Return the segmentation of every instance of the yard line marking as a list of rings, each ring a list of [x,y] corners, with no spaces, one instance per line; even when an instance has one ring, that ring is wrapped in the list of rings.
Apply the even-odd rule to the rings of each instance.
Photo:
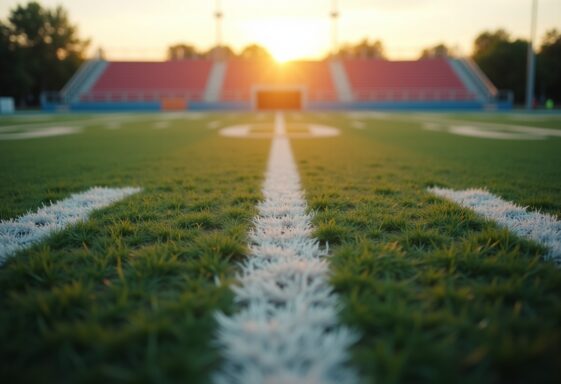
[[[207,127],[210,129],[214,129],[218,128],[221,124],[221,122],[219,121],[212,121],[207,124]]]
[[[363,129],[365,128],[365,123],[361,121],[355,120],[354,122],[353,120],[351,124],[353,128],[362,130]]]
[[[112,130],[116,130],[121,128],[122,123],[118,121],[114,121],[112,122],[108,122],[105,126],[106,129]]]
[[[219,131],[219,135],[232,138],[250,138],[261,139],[274,137],[277,133],[258,129],[261,127],[269,128],[269,124],[245,124],[241,125],[236,125],[223,128]],[[340,134],[340,130],[336,128],[324,125],[318,124],[299,123],[294,125],[303,129],[297,132],[282,133],[291,138],[307,139],[324,138],[335,137]]]
[[[39,138],[61,136],[80,133],[82,131],[81,127],[59,126],[52,126],[54,127],[39,128],[32,130],[25,130],[18,132],[0,132],[0,141],[4,141],[23,140]]]
[[[133,116],[129,114],[107,114],[109,115],[92,117],[88,116],[72,120],[67,120],[63,122],[65,125],[80,126],[86,127],[98,125],[105,122],[120,121],[127,121],[134,120]],[[0,127],[0,132],[3,132],[16,130],[25,131],[43,128],[49,128],[53,126],[53,122],[41,122],[37,123],[27,123],[4,126]]]
[[[471,209],[485,218],[494,221],[499,225],[508,229],[517,235],[521,237],[535,241],[546,247],[550,251],[545,255],[545,259],[554,261],[558,266],[561,266],[561,222],[551,215],[546,213],[532,212],[511,202],[506,201],[495,195],[483,189],[454,190],[434,187],[429,189],[429,191],[439,196],[457,203],[463,207]]]
[[[202,112],[189,112],[185,113],[182,113],[176,116],[180,116],[177,118],[182,118],[186,120],[199,120],[205,118],[206,118],[207,114]]]
[[[543,140],[547,137],[534,133],[530,133],[509,132],[490,130],[480,126],[466,125],[451,125],[449,128],[449,132],[457,135],[464,136],[488,139],[511,140]]]
[[[351,112],[347,113],[347,116],[353,119],[382,119],[386,120],[392,118],[392,114],[383,112],[365,111],[353,111],[355,112]]]
[[[353,370],[345,366],[348,359],[347,350],[357,339],[357,335],[347,328],[338,325],[338,311],[337,298],[328,282],[328,264],[325,258],[327,254],[311,236],[312,229],[311,224],[312,215],[306,212],[307,208],[297,168],[293,157],[282,113],[277,113],[273,138],[263,190],[265,200],[258,205],[259,213],[254,220],[255,227],[250,233],[250,257],[242,263],[239,284],[232,288],[236,295],[235,301],[243,307],[241,311],[229,317],[218,313],[218,343],[223,348],[224,368],[213,378],[216,383],[354,383],[358,380]]]
[[[86,191],[72,195],[65,199],[47,206],[43,206],[33,213],[29,213],[12,220],[0,221],[0,267],[11,256],[18,251],[27,248],[52,234],[80,221],[85,221],[94,210],[103,208],[140,191],[142,189],[129,187],[123,188],[113,188],[93,187]]]
[[[155,122],[153,126],[154,129],[165,129],[169,127],[170,123],[169,121],[158,121],[160,122]]]

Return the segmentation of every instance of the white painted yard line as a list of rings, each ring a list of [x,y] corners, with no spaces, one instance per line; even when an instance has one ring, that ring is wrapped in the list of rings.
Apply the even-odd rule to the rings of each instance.
[[[0,132],[0,141],[4,141],[23,140],[31,139],[48,137],[61,136],[80,133],[82,129],[78,127],[60,126],[55,126],[47,128],[42,128],[33,130],[17,132],[9,133]]]
[[[418,116],[408,119],[411,120],[417,120],[422,119],[426,122],[453,127],[456,126],[464,126],[475,127],[482,130],[487,129],[494,129],[501,131],[514,132],[524,134],[529,134],[553,137],[561,137],[561,129],[546,128],[531,126],[503,123],[472,120],[474,121],[437,116],[439,115],[427,115],[425,116]],[[399,120],[406,120],[406,118],[402,118]]]
[[[207,114],[202,112],[188,112],[184,113],[181,113],[181,117],[186,120],[199,120],[207,117]]]
[[[124,121],[133,121],[139,119],[134,117],[134,115],[128,114],[107,114],[99,116],[76,116],[77,119],[60,121],[60,124],[83,127],[98,125],[105,122]],[[53,122],[45,121],[46,122],[32,123],[27,123],[12,125],[0,126],[0,132],[16,130],[23,131],[44,128],[49,128],[53,126]]]
[[[365,128],[365,123],[361,121],[355,120],[351,122],[353,128],[357,129],[362,130]]]
[[[218,128],[221,124],[221,121],[212,121],[208,123],[207,126],[210,129],[214,129]]]
[[[4,263],[8,258],[18,251],[26,248],[44,239],[55,232],[75,223],[86,220],[93,211],[106,207],[122,199],[140,191],[140,188],[111,188],[93,187],[86,191],[72,195],[65,199],[50,205],[39,208],[36,212],[26,214],[15,219],[0,222],[0,266]]]
[[[117,130],[121,128],[121,122],[115,121],[113,122],[108,122],[105,126],[106,129],[113,130]]]
[[[154,129],[165,129],[169,127],[170,126],[170,122],[168,121],[158,121],[160,122],[155,122],[153,126]]]
[[[495,195],[483,189],[471,189],[458,191],[444,188],[429,188],[429,191],[439,196],[455,202],[464,207],[469,208],[489,220],[493,220],[499,225],[508,229],[517,235],[521,237],[535,241],[545,247],[549,250],[545,257],[547,260],[552,260],[559,266],[561,266],[561,221],[551,215],[543,213],[529,211],[525,208],[518,206],[512,202],[506,201]]]
[[[282,114],[276,114],[275,135],[272,144],[263,191],[265,200],[258,205],[259,215],[254,219],[255,227],[250,234],[251,256],[243,263],[238,285],[233,288],[242,310],[233,316],[217,315],[219,327],[218,336],[219,345],[223,347],[224,367],[214,378],[215,383],[237,383],[250,384],[275,383],[356,383],[357,378],[354,372],[344,365],[348,358],[347,350],[357,339],[356,334],[338,324],[337,298],[333,293],[328,281],[328,265],[325,257],[327,253],[311,235],[311,214],[307,213],[307,208],[296,165],[293,157]]]

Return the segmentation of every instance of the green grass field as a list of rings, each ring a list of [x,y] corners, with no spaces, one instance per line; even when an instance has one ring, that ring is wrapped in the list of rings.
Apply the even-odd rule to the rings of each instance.
[[[144,191],[94,214],[87,222],[77,224],[16,255],[0,268],[0,377],[7,382],[81,383],[114,382],[206,383],[220,366],[220,351],[215,347],[215,311],[236,312],[230,287],[235,281],[238,265],[247,255],[247,237],[261,194],[271,139],[229,138],[218,135],[219,128],[248,123],[258,124],[258,132],[273,131],[274,114],[208,114],[29,115],[0,118],[0,219],[5,221],[94,186],[139,186]],[[331,281],[342,302],[340,320],[362,335],[352,350],[350,363],[367,383],[560,383],[561,375],[561,269],[542,259],[545,249],[428,192],[426,187],[441,186],[455,189],[486,188],[505,199],[561,218],[561,137],[553,135],[536,140],[503,140],[455,135],[445,129],[427,129],[427,124],[481,124],[481,129],[503,129],[494,125],[561,129],[560,115],[472,114],[400,114],[286,113],[288,132],[300,132],[303,123],[317,123],[339,128],[342,134],[332,138],[291,139],[309,209],[314,212],[314,235],[330,248]],[[50,126],[79,126],[81,130],[74,134],[3,142],[1,134],[37,130]]]

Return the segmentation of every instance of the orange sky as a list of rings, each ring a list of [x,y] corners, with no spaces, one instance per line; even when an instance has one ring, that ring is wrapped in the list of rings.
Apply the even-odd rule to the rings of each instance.
[[[507,28],[514,36],[525,37],[529,35],[529,15],[531,0],[340,0],[339,42],[354,42],[366,37],[383,40],[390,59],[416,58],[422,48],[442,42],[455,47],[463,54],[469,54],[474,37],[483,29]],[[212,47],[215,40],[215,26],[213,18],[214,0],[42,0],[45,6],[63,5],[70,13],[71,19],[79,25],[81,34],[92,39],[92,48],[103,47],[109,59],[163,59],[167,45],[179,42],[192,43],[202,48]],[[245,45],[255,42],[265,45],[280,59],[319,58],[329,50],[331,45],[331,29],[328,17],[332,0],[288,0],[278,1],[256,0],[222,0],[225,16],[223,26],[224,42],[238,50]],[[540,0],[538,36],[551,27],[561,30],[561,0]],[[0,17],[4,18],[13,6],[22,2],[17,0],[1,0]]]

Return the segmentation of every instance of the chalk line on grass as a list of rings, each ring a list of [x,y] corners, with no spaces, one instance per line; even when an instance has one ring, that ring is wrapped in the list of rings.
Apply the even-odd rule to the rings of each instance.
[[[363,130],[365,127],[365,123],[361,121],[355,120],[351,122],[352,127],[356,129]]]
[[[491,129],[487,129],[482,127],[469,125],[451,125],[449,128],[449,132],[457,135],[488,139],[511,140],[543,140],[547,137],[538,134],[532,133],[517,132],[499,131]]]
[[[183,113],[179,114],[180,117],[187,120],[199,120],[207,117],[207,114],[202,112],[194,112],[190,111],[192,112]]]
[[[159,122],[155,122],[153,126],[154,129],[165,129],[169,127],[170,126],[170,122],[168,121],[157,121]]]
[[[218,128],[221,124],[221,122],[219,121],[212,121],[208,123],[207,126],[210,129],[214,129]]]
[[[4,263],[8,258],[18,251],[26,248],[44,239],[50,235],[80,221],[85,221],[94,210],[103,208],[140,191],[140,188],[114,188],[94,187],[84,192],[73,194],[68,198],[40,208],[35,212],[29,213],[12,220],[0,221],[0,266]]]
[[[422,116],[414,115],[409,116],[416,120],[421,119],[425,120],[422,124],[425,130],[448,132],[456,135],[487,139],[510,140],[544,140],[553,137],[561,137],[561,130],[557,129],[508,124],[504,123],[495,123],[480,121],[471,121],[451,119],[444,118],[427,114]]]
[[[275,135],[273,139],[263,191],[265,200],[258,205],[259,213],[254,220],[255,227],[250,234],[250,257],[242,263],[239,284],[233,287],[236,302],[242,306],[241,311],[229,317],[222,314],[217,315],[219,327],[218,342],[223,349],[224,367],[215,377],[215,383],[355,383],[357,378],[354,372],[344,364],[348,361],[347,349],[357,340],[357,334],[338,324],[338,309],[337,298],[328,282],[327,251],[319,246],[317,240],[311,237],[312,229],[311,223],[312,215],[308,212],[297,169],[286,132],[283,115],[279,113],[275,118]]]
[[[118,121],[114,121],[106,123],[105,128],[109,130],[117,130],[121,128],[122,123]]]
[[[19,132],[0,132],[0,141],[25,140],[30,139],[60,136],[79,133],[83,130],[79,127],[61,126],[54,126],[48,127],[36,128],[32,130],[23,130]]]
[[[235,138],[252,138],[261,139],[274,137],[277,133],[260,130],[261,127],[268,127],[268,124],[241,124],[220,129],[219,134],[226,137]],[[340,130],[334,127],[318,124],[299,123],[293,125],[302,128],[301,130],[294,132],[284,132],[283,134],[291,138],[308,139],[334,137],[338,136],[340,134]]]
[[[544,213],[530,211],[511,202],[506,201],[495,195],[483,189],[454,190],[443,188],[432,187],[429,191],[439,196],[455,202],[463,207],[471,209],[486,219],[495,221],[499,225],[508,229],[517,235],[521,237],[535,241],[548,249],[548,253],[545,255],[545,259],[552,260],[559,266],[561,266],[561,222],[554,216]]]

